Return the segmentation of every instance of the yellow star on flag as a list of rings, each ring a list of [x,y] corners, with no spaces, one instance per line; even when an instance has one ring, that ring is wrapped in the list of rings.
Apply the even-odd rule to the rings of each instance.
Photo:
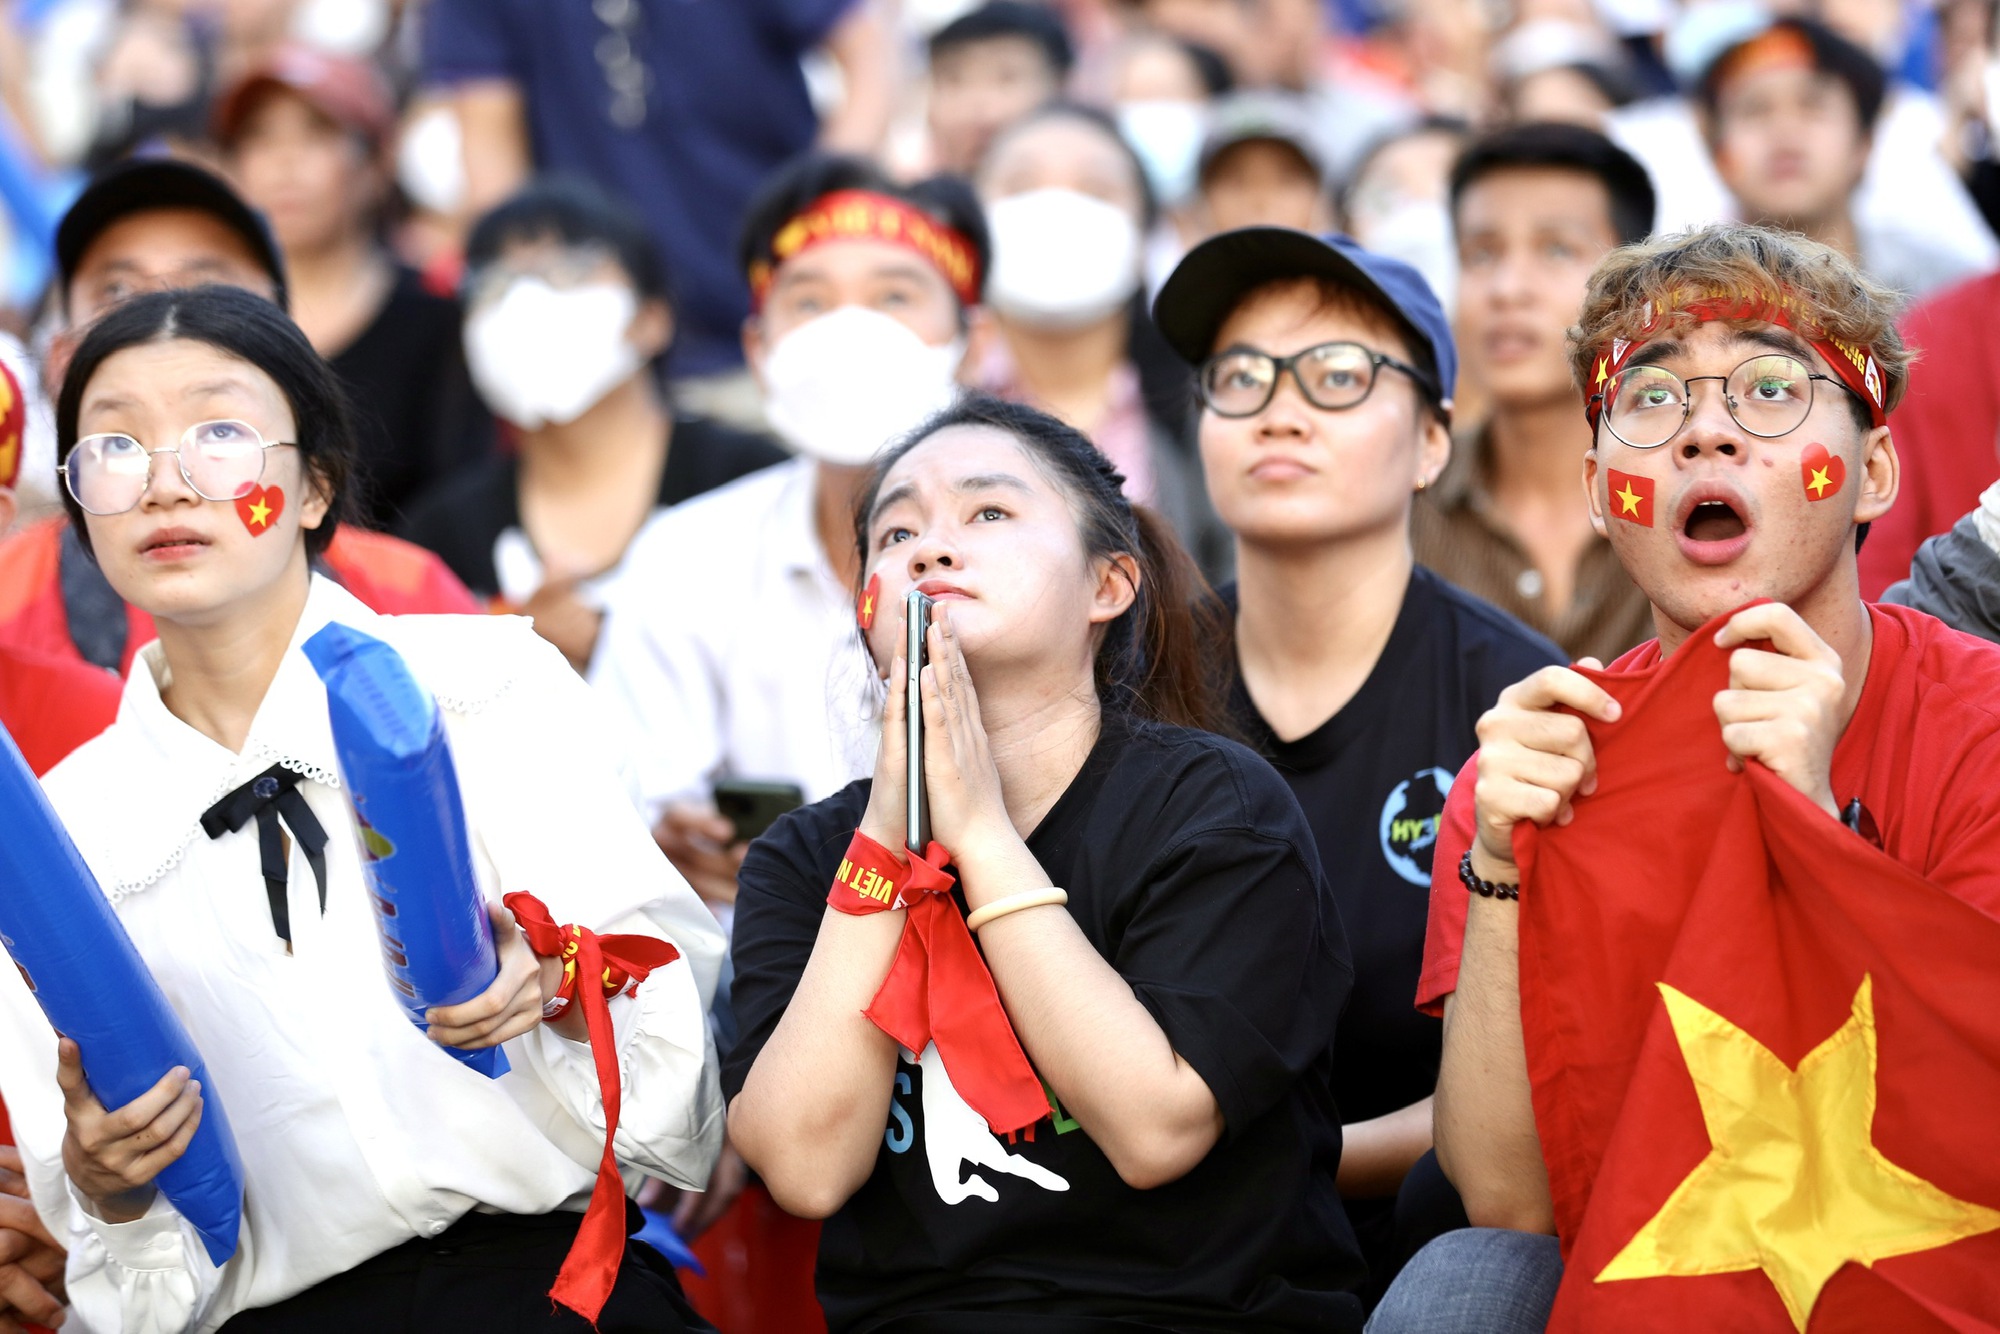
[[[252,502],[249,508],[251,520],[254,524],[260,527],[268,526],[271,510],[269,505],[260,499]]]
[[[1870,977],[1863,976],[1846,1022],[1791,1070],[1746,1031],[1667,984],[1659,985],[1676,1038],[1695,1086],[1712,1149],[1596,1278],[1597,1283],[1646,1277],[1708,1275],[1761,1269],[1769,1276],[1797,1329],[1803,1332],[1824,1285],[1849,1261],[1871,1266],[1877,1260],[1927,1250],[2000,1228],[2000,1211],[1957,1198],[1885,1158],[1871,1141],[1876,1099],[1877,1042]]]
[[[873,594],[865,594],[860,610],[860,615],[864,618],[873,615]]]
[[[1631,487],[1629,480],[1621,490],[1613,493],[1620,500],[1622,513],[1636,516],[1639,512],[1638,507],[1641,498]]]
[[[1597,366],[1594,387],[1602,386],[1608,376],[1608,361],[1606,357],[1600,356]]]
[[[1823,498],[1826,490],[1833,485],[1827,469],[1822,467],[1813,467],[1811,471],[1811,477],[1807,484],[1808,489],[1814,490],[1815,499]]]

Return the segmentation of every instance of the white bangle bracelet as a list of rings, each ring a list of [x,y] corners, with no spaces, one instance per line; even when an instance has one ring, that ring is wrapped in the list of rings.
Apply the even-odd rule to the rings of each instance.
[[[994,920],[1024,909],[1047,905],[1061,906],[1068,904],[1067,892],[1061,888],[1052,887],[1044,889],[1025,891],[1008,896],[971,912],[965,920],[969,931],[976,932]]]

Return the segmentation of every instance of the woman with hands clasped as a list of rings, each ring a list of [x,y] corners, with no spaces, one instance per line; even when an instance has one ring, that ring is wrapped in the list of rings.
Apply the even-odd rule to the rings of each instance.
[[[824,1219],[817,1287],[833,1330],[1359,1329],[1360,1264],[1334,1186],[1340,1123],[1328,1089],[1332,1031],[1351,979],[1345,946],[1303,817],[1282,779],[1248,749],[1197,729],[1217,717],[1214,600],[1161,521],[1124,500],[1117,471],[1078,432],[1035,410],[976,398],[943,413],[879,459],[857,512],[864,641],[888,689],[876,775],[783,819],[749,849],[739,881],[734,1004],[742,1037],[723,1074],[732,1140],[786,1209]],[[921,859],[904,852],[903,598],[915,587],[935,598],[922,677],[925,781],[934,841]]]
[[[98,1331],[583,1329],[546,1296],[592,1195],[605,1140],[605,1099],[579,1004],[545,1011],[563,983],[559,960],[539,957],[498,897],[522,889],[546,900],[556,921],[670,941],[680,953],[611,1003],[623,1104],[613,1149],[621,1166],[696,1189],[707,1180],[723,1127],[705,1014],[722,946],[709,914],[653,846],[617,775],[618,756],[575,674],[517,618],[376,616],[316,569],[342,513],[353,440],[337,379],[278,308],[243,291],[212,287],[141,295],[106,314],[82,341],[56,410],[69,516],[119,595],[152,615],[160,638],[138,655],[115,724],[47,775],[48,796],[205,1061],[212,1089],[176,1067],[130,1104],[107,1109],[91,1091],[77,1044],[57,1038],[14,969],[0,975],[0,1075],[37,1213],[67,1250],[67,1295],[86,1326]],[[413,1026],[384,975],[354,813],[340,790],[325,691],[300,645],[332,621],[387,641],[438,701],[455,760],[477,879],[489,898],[500,972],[485,992]],[[242,1161],[246,1208],[235,1254],[218,1266],[153,1181],[187,1149],[212,1097],[225,1103]],[[666,1265],[611,1233],[607,1261],[617,1274],[600,1330],[700,1330]],[[441,1049],[504,1045],[512,1072],[489,1080]]]

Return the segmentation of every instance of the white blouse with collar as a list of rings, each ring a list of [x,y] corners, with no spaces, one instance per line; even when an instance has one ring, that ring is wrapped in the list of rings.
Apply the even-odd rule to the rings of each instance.
[[[0,1080],[39,1213],[68,1248],[69,1329],[143,1332],[215,1329],[236,1311],[277,1302],[416,1236],[434,1236],[472,1208],[525,1215],[586,1206],[603,1140],[602,1106],[589,1048],[540,1027],[504,1045],[513,1071],[490,1081],[436,1047],[405,1015],[383,972],[351,815],[339,783],[324,690],[299,645],[333,619],[390,642],[441,704],[460,782],[479,882],[492,902],[518,888],[541,897],[557,921],[667,938],[683,955],[613,1006],[624,1097],[615,1151],[625,1169],[701,1189],[722,1141],[723,1111],[707,1017],[724,945],[714,919],[653,843],[621,775],[621,755],[586,686],[522,618],[379,617],[333,583],[315,576],[298,629],[238,755],[173,717],[160,699],[168,671],[157,642],[139,654],[114,724],[45,777],[50,798],[199,1050],[233,1127],[245,1169],[245,1213],[237,1254],[219,1269],[162,1195],[142,1219],[115,1225],[93,1218],[67,1184],[60,1159],[65,1125],[52,1030],[14,969],[0,969]],[[299,789],[327,831],[325,916],[305,855],[292,841],[288,883],[293,949],[273,932],[254,822],[211,841],[198,823],[210,804],[275,763],[306,776]]]

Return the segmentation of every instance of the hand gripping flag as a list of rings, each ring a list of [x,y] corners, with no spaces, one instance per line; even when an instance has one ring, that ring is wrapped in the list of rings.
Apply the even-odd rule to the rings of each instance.
[[[325,685],[339,766],[362,840],[362,857],[389,982],[413,1022],[422,1028],[428,1008],[460,1004],[482,993],[498,974],[498,966],[486,901],[475,879],[455,768],[435,699],[420,687],[397,652],[381,641],[336,621],[314,634],[303,648]],[[445,1048],[467,1065],[493,1078],[509,1067],[499,1046],[472,1051]]]
[[[1728,684],[1728,654],[1713,643],[1718,617],[1655,669],[1593,675],[1625,705],[1619,723],[1589,723],[1601,781],[1567,828],[1519,826],[1521,1009],[1536,1116],[1566,1268],[1550,1331],[1725,1328],[1734,1331],[1993,1330],[2000,1259],[2000,1161],[1989,1141],[2000,1096],[2000,1008],[1991,1003],[2000,924],[1879,851],[1756,762],[1729,774],[1711,699]]]
[[[107,1108],[118,1109],[149,1090],[175,1065],[186,1067],[203,1086],[202,1118],[186,1151],[159,1174],[156,1184],[172,1206],[197,1231],[212,1262],[220,1267],[235,1253],[243,1203],[243,1170],[219,1090],[193,1041],[172,1009],[6,731],[0,733],[0,910],[0,938],[54,1029],[77,1042],[91,1090]]]

